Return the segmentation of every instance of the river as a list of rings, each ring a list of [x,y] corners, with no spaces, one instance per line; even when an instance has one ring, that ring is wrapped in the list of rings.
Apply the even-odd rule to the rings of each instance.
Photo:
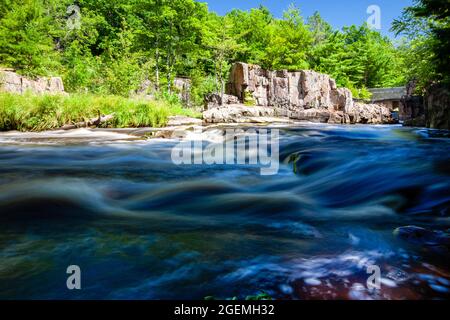
[[[450,141],[448,132],[393,126],[340,126],[301,124],[293,126],[280,126],[280,168],[276,175],[261,175],[257,165],[175,165],[171,159],[171,150],[179,141],[173,140],[131,138],[126,134],[82,129],[67,133],[0,133],[0,299],[202,299],[208,296],[240,299],[263,292],[277,299],[448,299],[450,287],[449,247],[450,167]],[[81,270],[81,290],[67,290],[68,265],[78,265]],[[369,266],[378,266],[381,272],[380,289],[367,287]]]

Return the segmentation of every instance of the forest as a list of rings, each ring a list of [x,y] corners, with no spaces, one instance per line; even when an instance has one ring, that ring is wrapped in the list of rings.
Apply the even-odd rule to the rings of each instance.
[[[291,5],[279,19],[263,6],[246,11],[235,9],[223,16],[210,11],[206,3],[188,0],[0,0],[0,66],[10,67],[27,76],[52,75],[62,76],[68,92],[128,96],[139,88],[144,81],[150,81],[155,92],[163,97],[173,94],[173,80],[175,76],[189,77],[192,82],[192,96],[195,104],[200,105],[206,93],[223,91],[231,64],[237,61],[257,64],[269,69],[286,69],[290,70],[309,69],[329,74],[337,80],[338,85],[350,88],[356,97],[367,98],[369,94],[366,88],[400,86],[413,79],[419,81],[418,90],[422,90],[432,82],[448,80],[449,60],[449,0],[418,0],[393,23],[392,30],[399,36],[392,39],[370,29],[367,24],[352,25],[337,31],[317,13],[309,17],[302,16],[301,8]]]

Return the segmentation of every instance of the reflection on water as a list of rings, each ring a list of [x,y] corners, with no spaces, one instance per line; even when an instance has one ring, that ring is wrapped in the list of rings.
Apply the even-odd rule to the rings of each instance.
[[[448,298],[450,286],[449,252],[450,162],[450,141],[447,133],[397,127],[303,125],[280,129],[280,173],[274,176],[260,176],[257,166],[174,166],[170,159],[171,149],[178,141],[130,139],[126,134],[92,133],[85,129],[68,135],[0,133],[0,298],[123,299],[200,299],[211,295],[220,298],[258,294],[263,289],[276,299],[421,299]],[[82,291],[66,290],[66,267],[73,264],[80,265],[82,272]],[[380,291],[366,289],[367,265],[380,265],[382,275]]]

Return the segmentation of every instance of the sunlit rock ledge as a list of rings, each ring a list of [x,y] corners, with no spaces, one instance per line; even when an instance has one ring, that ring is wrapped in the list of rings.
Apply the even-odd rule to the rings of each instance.
[[[272,71],[264,70],[260,66],[241,63],[236,63],[232,68],[229,81],[225,95],[211,95],[207,97],[206,106],[203,117],[205,123],[234,123],[256,121],[258,117],[277,117],[295,120],[337,124],[389,124],[397,122],[392,118],[392,113],[390,109],[382,105],[354,102],[351,91],[346,88],[338,88],[334,79],[327,75],[308,70],[289,72],[285,70],[281,71]]]

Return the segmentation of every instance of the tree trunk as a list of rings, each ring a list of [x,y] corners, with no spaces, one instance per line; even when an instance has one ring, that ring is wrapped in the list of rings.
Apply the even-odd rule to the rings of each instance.
[[[155,70],[156,74],[156,89],[159,93],[160,86],[159,71],[159,55],[160,57],[159,48],[159,39],[158,37],[156,44],[156,51],[155,56],[156,62],[156,66]]]
[[[171,69],[170,58],[168,54],[167,61],[167,88],[169,95],[171,92]]]
[[[218,62],[214,61],[214,71],[215,75],[214,73],[215,88],[217,95],[219,92],[219,82],[218,77],[219,77],[217,69],[217,63]]]
[[[221,89],[220,87],[221,105],[223,104],[224,97],[224,94],[225,86],[222,72],[223,68],[223,59],[224,58],[220,57],[219,67],[219,78]]]
[[[169,95],[171,92],[171,77],[173,62],[173,56],[172,58],[173,52],[173,39],[172,35],[173,29],[173,25],[171,21],[170,26],[170,33],[172,41],[169,41],[167,49],[167,58],[166,62],[167,72],[167,88]]]

